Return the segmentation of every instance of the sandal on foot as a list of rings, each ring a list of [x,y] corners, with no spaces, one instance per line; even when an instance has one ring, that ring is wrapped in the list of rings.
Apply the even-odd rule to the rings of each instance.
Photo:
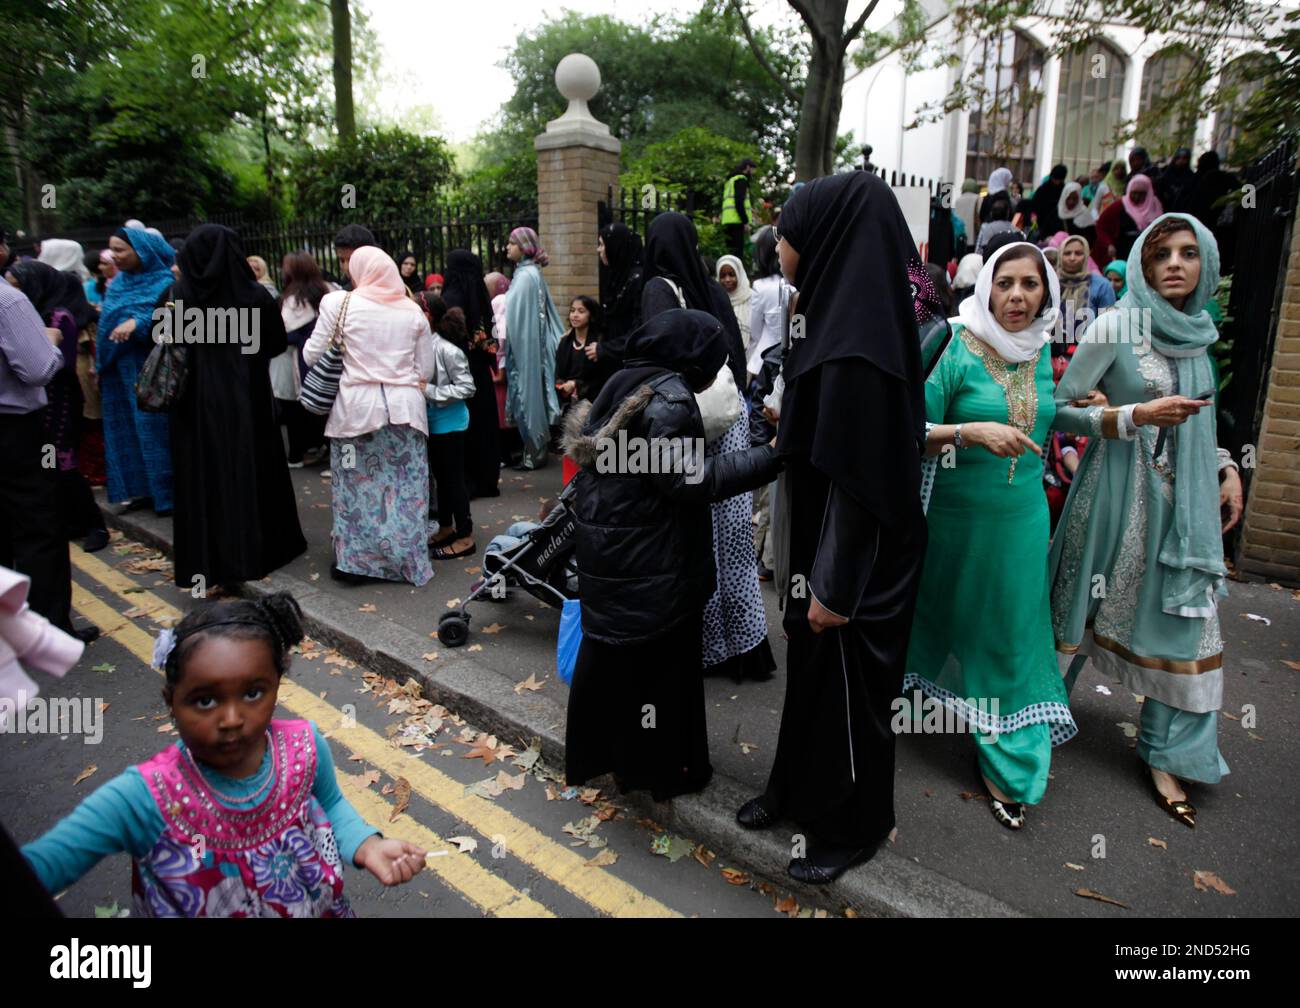
[[[1025,809],[1023,803],[1003,802],[988,794],[990,807],[994,816],[998,822],[1009,829],[1018,830],[1024,826],[1025,820]]]
[[[1190,828],[1195,828],[1196,808],[1184,798],[1178,800],[1170,798],[1162,794],[1148,771],[1147,776],[1150,781],[1153,794],[1157,805],[1170,816]]]

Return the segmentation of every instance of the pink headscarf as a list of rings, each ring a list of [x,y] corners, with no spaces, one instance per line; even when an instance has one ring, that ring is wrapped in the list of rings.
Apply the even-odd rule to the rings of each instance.
[[[1154,191],[1150,177],[1142,174],[1136,174],[1131,177],[1122,200],[1124,209],[1134,221],[1139,231],[1145,230],[1155,219],[1164,213],[1164,208]],[[1147,194],[1145,200],[1138,206],[1130,198],[1135,191],[1142,191]]]
[[[348,272],[353,282],[353,293],[372,301],[408,309],[418,314],[421,308],[408,296],[407,287],[401,278],[394,260],[379,248],[372,246],[361,246],[354,251],[348,265]]]
[[[511,230],[509,239],[519,245],[525,257],[533,260],[538,267],[545,267],[549,261],[549,255],[541,248],[538,234],[531,228],[524,226]]]

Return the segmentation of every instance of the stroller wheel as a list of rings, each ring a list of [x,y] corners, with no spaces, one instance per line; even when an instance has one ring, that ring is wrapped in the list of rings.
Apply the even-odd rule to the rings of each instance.
[[[461,647],[468,639],[468,621],[457,612],[448,612],[440,619],[438,629],[438,639],[445,647]]]

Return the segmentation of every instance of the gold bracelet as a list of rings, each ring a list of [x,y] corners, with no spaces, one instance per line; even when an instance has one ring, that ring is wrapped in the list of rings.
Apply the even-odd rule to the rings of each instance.
[[[1116,407],[1104,408],[1101,423],[1101,429],[1103,437],[1111,439],[1117,439],[1120,437],[1119,430],[1119,421],[1120,409]]]

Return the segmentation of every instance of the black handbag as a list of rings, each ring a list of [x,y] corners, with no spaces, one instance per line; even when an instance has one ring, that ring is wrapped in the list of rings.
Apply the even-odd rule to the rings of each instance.
[[[138,375],[135,387],[137,406],[142,412],[167,412],[173,408],[183,392],[188,370],[188,349],[185,344],[171,340],[155,342]],[[165,309],[170,312],[174,305],[169,301]]]
[[[343,347],[344,323],[351,292],[347,292],[334,326],[329,345],[323,354],[311,367],[303,378],[299,401],[306,410],[317,415],[329,415],[337,396],[343,367]]]

